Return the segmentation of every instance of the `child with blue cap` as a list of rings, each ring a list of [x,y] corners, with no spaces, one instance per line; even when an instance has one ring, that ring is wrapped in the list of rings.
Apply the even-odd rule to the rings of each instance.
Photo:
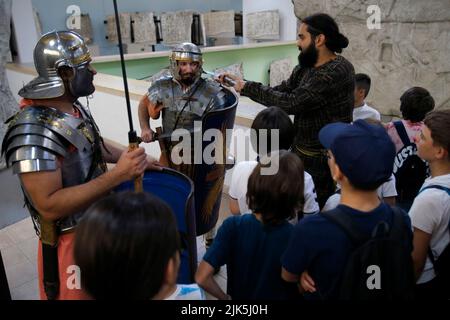
[[[282,258],[282,278],[289,282],[299,282],[306,299],[336,299],[341,297],[343,282],[348,262],[357,246],[349,234],[348,229],[369,240],[380,224],[385,224],[389,230],[393,230],[394,221],[398,221],[401,237],[400,241],[405,259],[409,260],[404,273],[412,276],[411,245],[411,224],[406,212],[394,210],[388,205],[380,201],[376,189],[391,177],[396,148],[383,127],[370,124],[360,119],[350,124],[344,123],[334,123],[324,126],[319,133],[319,140],[327,150],[328,163],[333,180],[341,185],[341,199],[338,207],[327,212],[307,217],[298,223],[293,232],[290,243]],[[344,226],[335,220],[344,220]]]

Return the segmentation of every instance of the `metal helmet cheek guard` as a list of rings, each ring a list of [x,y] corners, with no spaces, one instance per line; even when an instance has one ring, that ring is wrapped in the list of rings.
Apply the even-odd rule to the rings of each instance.
[[[170,58],[169,57],[170,63],[170,70],[173,78],[177,80],[181,80],[180,72],[180,68],[178,64],[179,61],[192,62],[199,62],[199,67],[196,72],[195,79],[199,78],[203,71],[202,67],[203,63],[202,55],[201,51],[198,46],[192,43],[186,42],[178,45],[173,49]]]
[[[91,60],[89,50],[81,36],[75,32],[71,31],[53,31],[43,35],[36,44],[34,51],[34,63],[38,76],[28,83],[19,91],[19,95],[24,98],[33,99],[46,99],[59,97],[65,94],[66,89],[63,81],[58,72],[58,68],[66,66],[73,68],[74,72],[77,73],[77,68],[90,62]]]

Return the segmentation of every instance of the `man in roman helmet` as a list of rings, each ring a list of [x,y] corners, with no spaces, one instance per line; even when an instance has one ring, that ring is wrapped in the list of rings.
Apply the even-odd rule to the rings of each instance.
[[[54,31],[41,36],[34,50],[34,62],[38,76],[22,88],[18,93],[22,98],[20,111],[8,121],[9,126],[2,145],[2,152],[5,156],[8,166],[13,168],[13,172],[19,176],[26,203],[39,236],[38,263],[39,286],[41,299],[79,299],[87,297],[77,284],[69,281],[70,276],[76,279],[73,256],[73,247],[74,231],[85,209],[120,183],[134,178],[142,174],[146,168],[153,168],[155,162],[140,148],[128,152],[103,141],[96,125],[89,111],[79,102],[77,98],[91,95],[95,90],[93,79],[97,71],[90,65],[91,59],[86,43],[77,33],[70,31]],[[106,170],[105,162],[118,164],[111,170]]]
[[[196,121],[202,122],[212,115],[212,111],[223,110],[222,114],[215,129],[223,129],[226,122],[231,128],[234,123],[233,105],[237,105],[237,95],[211,79],[202,78],[203,68],[202,52],[195,44],[185,42],[174,47],[169,57],[171,76],[161,78],[153,82],[147,92],[141,99],[139,105],[139,118],[141,130],[141,137],[144,142],[151,142],[154,137],[154,132],[150,129],[149,118],[158,119],[162,114],[162,130],[158,132],[161,154],[160,163],[188,175],[195,183],[195,191],[197,235],[210,231],[206,236],[208,245],[214,233],[213,226],[217,220],[218,209],[223,185],[224,168],[220,164],[209,168],[202,163],[197,166],[193,164],[199,155],[194,155],[193,139],[191,139],[191,163],[175,164],[172,158],[172,151],[180,139],[170,135],[177,129],[185,129],[193,133]],[[204,173],[206,177],[198,178]],[[208,126],[203,125],[203,130]]]
[[[213,81],[202,78],[203,68],[202,69],[203,62],[201,50],[194,44],[185,42],[175,46],[170,55],[170,68],[171,76],[158,79],[151,85],[147,92],[142,98],[139,104],[139,116],[141,131],[141,137],[144,142],[150,142],[152,139],[152,132],[149,125],[149,117],[157,120],[162,112],[162,117],[163,133],[170,133],[179,128],[192,129],[195,120],[201,120],[203,116],[212,110],[223,108],[226,103],[224,90],[220,85]]]

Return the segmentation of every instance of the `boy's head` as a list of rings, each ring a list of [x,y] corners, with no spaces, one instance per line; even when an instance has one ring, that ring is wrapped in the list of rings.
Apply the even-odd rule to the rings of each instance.
[[[434,109],[435,103],[434,99],[426,89],[421,87],[412,87],[403,93],[400,99],[401,103],[400,110],[404,119],[413,122],[418,122],[422,121],[427,113]]]
[[[357,120],[351,124],[343,123],[335,123],[329,124],[322,128],[319,133],[319,140],[328,151],[329,165],[333,179],[342,183],[345,177],[353,187],[360,190],[373,191],[377,189],[380,185],[389,180],[393,170],[394,158],[396,154],[394,145],[383,127],[379,125],[372,125],[363,120]]]
[[[357,73],[359,74],[355,74],[355,79],[354,100],[354,108],[359,107],[363,105],[364,101],[364,100],[367,96],[370,90],[371,84],[371,80],[369,76],[365,74],[361,73]]]
[[[297,211],[302,209],[304,201],[303,197],[304,191],[304,168],[301,159],[293,153],[283,150],[275,151],[263,158],[253,171],[249,178],[247,188],[247,199],[248,205],[252,212],[261,214],[264,224],[274,224],[289,218],[295,217]],[[276,167],[276,174],[270,175],[263,174],[261,169],[265,167]]]
[[[450,162],[450,110],[443,110],[441,111],[435,111],[428,113],[424,120],[424,125],[416,140],[418,151],[418,155],[424,160],[431,162],[438,160]]]
[[[179,264],[178,252],[180,247],[176,221],[170,208],[161,200],[147,193],[122,192],[107,196],[93,205],[88,209],[77,230],[74,251],[75,261],[80,268],[83,288],[95,299],[119,299],[148,300],[154,297],[160,290],[164,284],[176,283]]]
[[[261,156],[276,150],[288,150],[292,145],[295,133],[295,129],[293,124],[287,113],[280,108],[272,106],[265,109],[258,113],[253,122],[251,128],[256,135],[251,134],[251,141],[253,149]],[[271,134],[277,134],[273,129],[278,130],[279,144],[278,148],[277,148],[271,144]],[[260,140],[261,129],[267,129],[267,139]],[[262,144],[267,142],[267,148],[260,148],[260,144]]]

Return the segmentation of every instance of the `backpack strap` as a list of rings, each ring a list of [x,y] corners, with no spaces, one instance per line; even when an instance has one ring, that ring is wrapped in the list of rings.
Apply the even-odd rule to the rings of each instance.
[[[418,194],[419,194],[425,190],[428,189],[438,189],[444,191],[450,196],[450,188],[445,187],[440,185],[430,185],[421,189]],[[432,263],[433,265],[434,270],[436,261],[433,254],[430,245],[428,248],[428,257]],[[449,229],[449,235],[450,233],[450,223],[449,221],[448,231]]]
[[[403,121],[395,121],[393,123],[400,138],[405,146],[406,146],[412,143],[411,142],[408,135],[406,130],[402,122]]]
[[[436,259],[435,259],[431,249],[431,246],[429,246],[428,249],[428,257],[432,263],[434,269],[436,270]],[[448,227],[449,235],[450,233],[450,221]]]
[[[390,227],[390,232],[389,234],[391,239],[395,239],[400,240],[403,238],[404,234],[405,227],[404,216],[404,212],[402,208],[395,206],[391,206],[393,216],[392,221],[392,223]]]
[[[350,217],[349,215],[348,215],[337,207],[336,212],[332,213],[328,212],[321,212],[320,214],[340,227],[346,234],[351,240],[354,245],[357,245],[367,241],[368,237],[359,231],[356,225]],[[404,227],[403,210],[397,207],[392,207],[392,222],[389,229],[389,236],[393,239],[402,239],[404,233]],[[374,229],[374,233],[378,229],[378,225]]]
[[[419,194],[423,191],[427,189],[438,189],[444,191],[450,196],[450,188],[439,185],[431,185],[427,186],[421,189],[418,194]]]
[[[352,243],[356,246],[366,241],[367,237],[359,231],[356,225],[350,216],[337,207],[333,211],[333,213],[329,212],[321,212],[320,214],[341,228],[350,239]]]

